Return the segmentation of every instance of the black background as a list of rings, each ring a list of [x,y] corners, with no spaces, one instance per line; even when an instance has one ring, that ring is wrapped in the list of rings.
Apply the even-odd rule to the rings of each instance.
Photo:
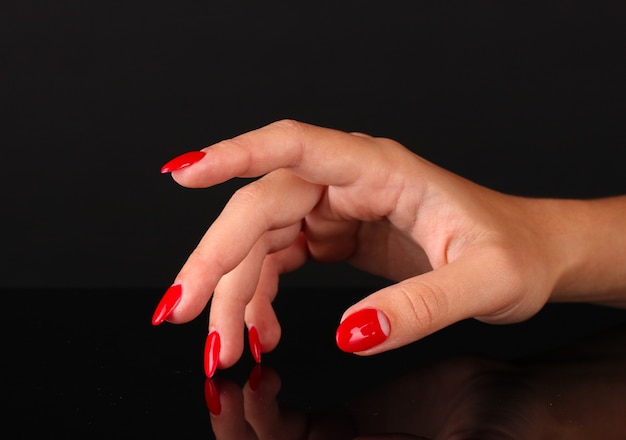
[[[161,165],[172,157],[282,118],[293,118],[321,125],[394,138],[426,158],[478,182],[506,192],[532,196],[589,197],[626,193],[624,166],[626,87],[626,3],[622,1],[577,2],[573,1],[512,2],[500,1],[336,1],[332,2],[220,1],[83,2],[78,0],[47,2],[22,1],[0,3],[0,141],[1,145],[0,202],[2,209],[0,287],[166,287],[240,181],[205,190],[183,189],[158,172]],[[370,282],[344,268],[311,268],[285,278],[287,285],[327,284],[329,277],[314,276],[321,270],[333,277],[337,285]]]

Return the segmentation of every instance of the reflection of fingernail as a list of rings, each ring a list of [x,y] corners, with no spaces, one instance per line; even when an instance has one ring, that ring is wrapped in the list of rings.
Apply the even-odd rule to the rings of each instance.
[[[254,325],[249,328],[248,334],[249,346],[254,359],[259,364],[261,360],[261,356],[262,348],[259,337],[258,331]]]
[[[180,169],[185,168],[201,160],[206,154],[205,152],[201,151],[192,151],[180,155],[172,159],[164,165],[163,165],[161,169],[161,173],[169,173]]]
[[[182,289],[181,285],[177,284],[170,287],[166,292],[162,298],[154,312],[152,320],[152,324],[156,326],[162,323],[168,317],[171,312],[177,305],[181,299]]]
[[[262,373],[261,366],[260,364],[256,364],[252,369],[249,375],[248,380],[248,384],[250,388],[252,391],[256,391],[259,387],[261,382]]]
[[[207,378],[205,381],[204,390],[205,399],[207,407],[212,415],[218,416],[221,412],[221,403],[219,393],[214,383],[211,379]]]
[[[220,337],[217,331],[211,331],[206,338],[204,356],[204,367],[205,373],[207,378],[211,378],[215,372],[217,368],[221,346]]]
[[[378,345],[385,341],[390,333],[390,326],[388,318],[380,311],[375,309],[363,309],[347,317],[339,326],[336,333],[336,341],[339,348],[346,352],[358,352],[366,350]]]

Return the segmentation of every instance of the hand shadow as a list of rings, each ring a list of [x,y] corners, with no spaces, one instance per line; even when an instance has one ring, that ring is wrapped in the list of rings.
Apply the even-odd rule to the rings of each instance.
[[[308,413],[280,408],[276,400],[280,387],[280,377],[270,366],[255,366],[243,388],[227,380],[206,381],[205,392],[214,432],[218,440],[314,440],[381,439],[390,440],[413,439],[514,439],[519,440],[545,438],[556,439],[578,439],[601,438],[605,440],[626,439],[626,325],[547,355],[511,362],[468,356],[453,358],[420,369],[354,398],[347,407],[323,413]]]

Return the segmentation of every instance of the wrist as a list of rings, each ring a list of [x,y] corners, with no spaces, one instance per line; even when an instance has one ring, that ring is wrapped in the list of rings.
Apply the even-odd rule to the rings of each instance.
[[[536,208],[540,208],[538,226],[541,230],[539,236],[544,238],[550,264],[555,270],[555,285],[550,300],[557,302],[589,302],[622,306],[626,305],[626,197],[611,197],[607,198],[588,200],[546,199],[537,201]]]

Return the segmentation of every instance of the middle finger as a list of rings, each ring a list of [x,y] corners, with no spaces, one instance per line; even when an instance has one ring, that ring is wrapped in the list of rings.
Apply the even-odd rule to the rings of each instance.
[[[277,170],[242,188],[229,200],[222,212],[205,234],[186,262],[176,278],[175,284],[181,284],[183,293],[179,304],[167,319],[171,322],[177,323],[187,322],[199,315],[206,305],[220,279],[243,261],[258,241],[266,232],[286,227],[298,222],[317,204],[323,192],[323,187],[306,182],[287,170]]]

